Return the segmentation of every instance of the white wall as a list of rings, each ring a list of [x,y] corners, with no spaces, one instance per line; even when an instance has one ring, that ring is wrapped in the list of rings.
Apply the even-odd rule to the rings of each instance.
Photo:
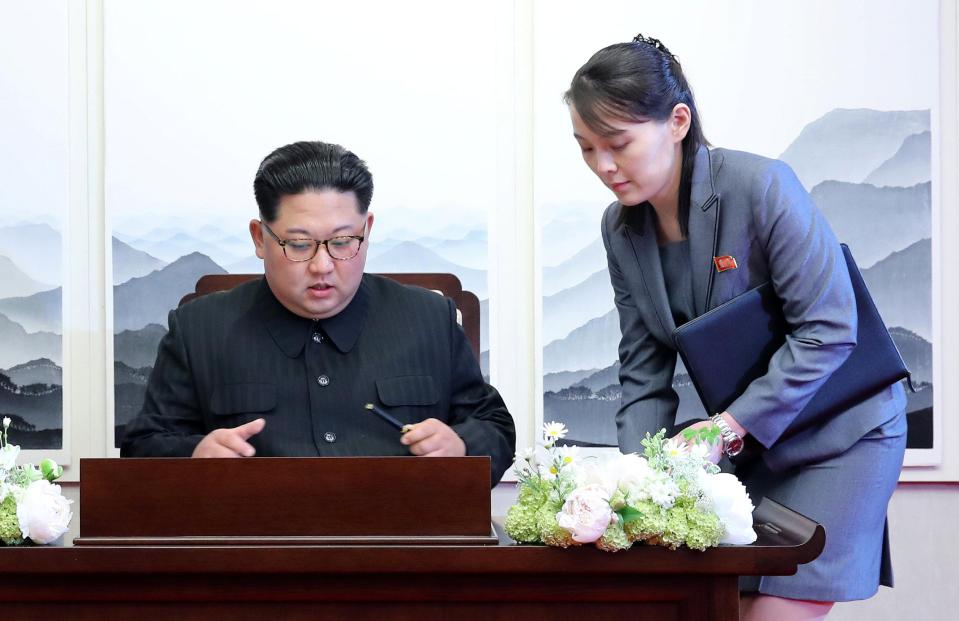
[[[959,582],[956,578],[956,569],[959,565],[959,546],[956,542],[955,516],[959,514],[959,487],[951,485],[915,484],[901,484],[892,498],[889,513],[892,551],[896,588],[880,588],[879,594],[870,600],[838,604],[829,618],[837,621],[868,619],[876,621],[909,620],[919,621],[955,618],[959,602]]]

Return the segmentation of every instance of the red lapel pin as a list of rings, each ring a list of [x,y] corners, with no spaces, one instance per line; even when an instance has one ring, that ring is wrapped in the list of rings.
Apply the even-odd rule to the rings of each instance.
[[[714,264],[716,268],[717,272],[723,272],[728,270],[737,269],[738,265],[736,259],[732,256],[726,255],[726,256],[713,257]]]

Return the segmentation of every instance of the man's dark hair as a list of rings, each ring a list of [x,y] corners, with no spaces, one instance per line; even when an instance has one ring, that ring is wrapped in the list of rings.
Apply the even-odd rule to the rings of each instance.
[[[609,118],[630,122],[646,119],[662,121],[669,117],[675,105],[683,103],[690,108],[691,124],[682,145],[682,165],[679,196],[680,222],[683,232],[687,230],[692,169],[696,154],[700,147],[708,144],[704,135],[691,88],[676,57],[657,39],[639,35],[632,42],[611,45],[597,52],[575,73],[570,87],[564,96],[565,102],[573,107],[588,127],[599,135],[608,135],[613,129],[603,118]]]
[[[330,189],[345,193],[355,192],[360,213],[365,214],[369,208],[373,191],[372,176],[363,160],[350,151],[339,145],[315,141],[301,141],[283,146],[270,153],[260,164],[254,179],[254,192],[262,221],[272,222],[276,219],[279,202],[284,196]]]

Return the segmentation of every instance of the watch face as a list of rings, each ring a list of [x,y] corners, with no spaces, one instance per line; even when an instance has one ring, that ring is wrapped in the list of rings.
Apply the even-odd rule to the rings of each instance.
[[[730,457],[738,455],[742,451],[744,447],[744,442],[741,437],[735,436],[726,443],[726,452]]]

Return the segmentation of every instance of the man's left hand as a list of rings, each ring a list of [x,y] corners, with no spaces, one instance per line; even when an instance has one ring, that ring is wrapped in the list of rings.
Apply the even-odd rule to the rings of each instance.
[[[457,457],[466,455],[466,447],[463,441],[453,429],[444,423],[434,418],[430,418],[411,426],[409,431],[402,436],[401,442],[409,447],[410,452],[414,455],[432,457]]]

